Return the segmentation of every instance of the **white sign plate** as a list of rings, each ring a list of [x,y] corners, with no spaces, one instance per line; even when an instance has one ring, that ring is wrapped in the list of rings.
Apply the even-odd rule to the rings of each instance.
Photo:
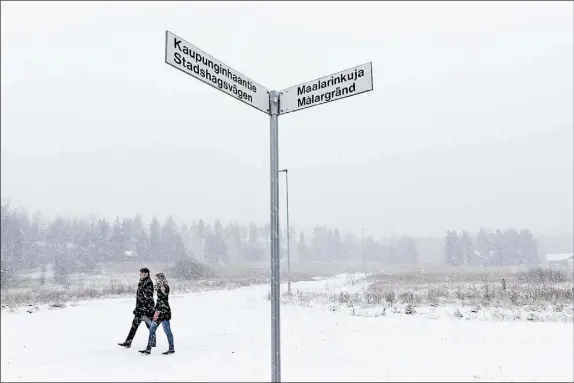
[[[372,63],[371,62],[352,68],[302,84],[288,88],[280,92],[280,114],[284,114],[307,108],[329,102],[352,96],[373,90]]]
[[[166,33],[165,62],[170,65],[227,94],[269,115],[269,98],[268,89],[236,71],[184,40],[167,30]]]

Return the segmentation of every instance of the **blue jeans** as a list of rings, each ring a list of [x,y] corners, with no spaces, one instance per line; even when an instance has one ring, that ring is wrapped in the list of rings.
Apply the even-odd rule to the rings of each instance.
[[[170,320],[163,320],[161,324],[166,335],[168,340],[169,346],[169,350],[174,351],[174,340],[172,332],[170,326]],[[151,350],[152,346],[156,341],[156,331],[159,325],[156,321],[152,321],[149,330],[149,335],[147,349]]]

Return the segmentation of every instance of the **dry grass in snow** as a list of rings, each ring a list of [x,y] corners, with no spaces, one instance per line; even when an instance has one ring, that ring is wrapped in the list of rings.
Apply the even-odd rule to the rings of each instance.
[[[328,305],[334,311],[347,309],[350,315],[369,316],[426,315],[431,318],[446,316],[457,318],[493,320],[514,320],[574,322],[574,290],[571,275],[562,271],[539,269],[505,273],[504,289],[500,270],[448,270],[395,272],[381,273],[366,277],[357,275],[345,281],[346,287],[339,286],[335,289],[327,286],[321,291],[307,291],[298,288],[291,297],[283,296],[285,302],[308,306],[313,305]]]
[[[53,282],[53,276],[49,273],[45,283],[41,283],[40,273],[36,272],[27,274],[20,279],[18,285],[2,288],[1,293],[2,309],[26,305],[31,306],[46,304],[61,306],[66,302],[70,302],[111,297],[122,297],[135,295],[138,279],[138,271],[143,262],[125,262],[105,265],[96,272],[89,274],[74,274],[70,276],[68,286]],[[185,293],[239,288],[240,287],[269,283],[269,263],[244,263],[215,268],[215,276],[193,280],[178,280],[165,271],[170,267],[162,262],[151,263],[146,264],[153,273],[160,271],[166,273],[174,293],[179,294]],[[355,266],[351,264],[327,263],[314,262],[302,264],[293,262],[292,269],[292,282],[312,280],[317,277],[329,277],[341,272],[352,270]],[[286,266],[283,266],[282,279],[287,280]]]

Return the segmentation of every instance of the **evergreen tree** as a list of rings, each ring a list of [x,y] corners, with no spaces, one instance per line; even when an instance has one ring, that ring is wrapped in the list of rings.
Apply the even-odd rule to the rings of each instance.
[[[204,250],[205,230],[205,226],[204,222],[200,218],[199,222],[193,224],[191,230],[192,243],[191,252],[196,255],[200,258],[203,257]]]
[[[451,232],[452,231],[448,230],[444,238],[444,255],[443,259],[445,264],[449,265],[453,265],[453,258],[452,243],[452,239]]]
[[[151,224],[150,222],[149,235],[149,254],[151,258],[157,259],[161,259],[161,241],[160,226],[159,222],[156,217],[153,217]]]
[[[149,236],[146,229],[142,226],[139,231],[136,242],[136,252],[138,257],[146,259],[151,257]]]
[[[324,241],[323,228],[318,226],[313,229],[313,233],[311,249],[311,255],[310,260],[317,261],[324,260]]]
[[[216,221],[214,227],[213,232],[207,236],[206,240],[205,249],[205,257],[208,262],[214,264],[216,263],[221,264],[225,264],[229,263],[229,259],[227,253],[227,245],[224,237],[223,236],[223,230],[221,225],[219,221]]]
[[[531,232],[527,229],[522,229],[519,234],[519,259],[521,264],[535,265],[540,264],[540,259],[538,249],[538,245],[534,237]]]
[[[342,246],[341,241],[341,237],[340,232],[338,228],[333,229],[333,234],[331,244],[331,248],[332,254],[331,259],[338,260],[339,262],[342,258],[341,250]]]
[[[462,231],[459,241],[460,243],[460,253],[462,257],[459,263],[461,265],[468,266],[471,264],[473,255],[473,240],[467,231]]]
[[[456,231],[447,231],[444,241],[444,263],[453,266],[458,264],[459,260],[458,253],[459,243],[458,236]]]
[[[419,256],[415,240],[411,237],[402,237],[399,241],[397,246],[397,250],[398,256],[401,260],[401,263],[407,264],[414,265],[418,264],[418,260]]]
[[[122,243],[122,250],[123,248],[122,255],[126,251],[135,251],[136,246],[137,230],[139,228],[135,228],[133,220],[129,218],[124,218],[121,223]]]
[[[115,260],[123,259],[125,250],[124,247],[124,236],[120,219],[121,218],[117,217],[116,218],[113,224],[112,229],[111,235],[109,240],[110,242],[110,256]]]
[[[476,243],[475,248],[476,252],[475,263],[476,266],[486,266],[490,264],[491,255],[493,250],[489,233],[485,229],[480,229],[476,236]]]
[[[303,261],[303,262],[308,260],[308,251],[307,246],[305,240],[305,236],[303,231],[301,231],[298,242],[297,249],[298,257],[299,261]]]
[[[499,228],[495,232],[490,232],[490,242],[492,246],[489,261],[488,259],[487,265],[493,267],[499,267],[503,265],[503,255],[504,251],[503,244],[503,233]]]
[[[95,241],[96,253],[97,254],[96,259],[101,260],[108,260],[112,258],[109,252],[109,240],[111,233],[111,228],[109,222],[104,218],[97,220],[97,228]]]
[[[48,243],[51,248],[63,248],[65,243],[66,231],[65,224],[63,218],[58,215],[51,223],[48,228],[47,232],[46,237]]]
[[[179,246],[178,242],[178,238],[176,238],[177,232],[177,228],[176,224],[171,215],[167,219],[161,229],[160,244],[160,256],[164,261],[168,262],[173,259],[177,258],[174,250]]]
[[[238,224],[234,223],[228,223],[224,230],[224,235],[228,249],[228,258],[231,260],[237,260],[240,258],[242,249],[241,236],[241,230]]]
[[[244,259],[251,262],[257,262],[261,261],[265,259],[265,252],[263,247],[260,242],[259,228],[254,223],[250,223],[248,231],[248,240],[244,250]]]

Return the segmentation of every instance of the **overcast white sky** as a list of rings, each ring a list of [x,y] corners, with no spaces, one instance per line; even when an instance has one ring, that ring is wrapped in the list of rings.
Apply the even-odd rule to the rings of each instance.
[[[174,214],[177,220],[215,219],[265,222],[269,215],[269,139],[268,116],[164,64],[165,30],[169,30],[270,89],[280,89],[367,62],[373,61],[374,91],[280,117],[280,166],[289,168],[291,220],[296,227],[326,224],[357,232],[362,228],[373,234],[443,235],[445,229],[474,230],[482,227],[529,227],[536,233],[573,233],[573,33],[573,2],[360,2],[203,2],[1,2],[1,100],[2,198],[49,215],[94,213],[111,217],[141,213],[146,219]]]

